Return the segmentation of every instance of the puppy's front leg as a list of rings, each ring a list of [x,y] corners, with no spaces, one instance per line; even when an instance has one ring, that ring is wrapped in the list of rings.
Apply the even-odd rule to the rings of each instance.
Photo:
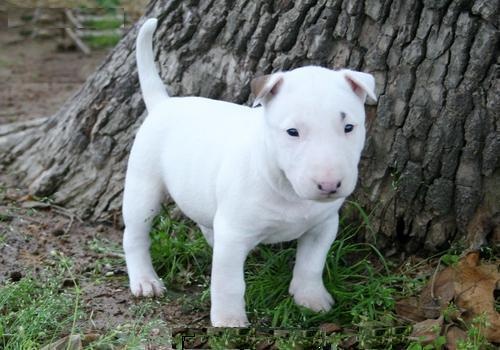
[[[245,306],[244,295],[245,291],[244,270],[244,263],[248,253],[256,245],[249,236],[243,236],[237,229],[233,229],[224,219],[216,216],[214,224],[214,239],[212,269],[211,282],[211,322],[214,327],[244,327],[248,325],[248,321],[245,310]]]
[[[293,277],[289,289],[289,293],[294,296],[295,302],[299,305],[306,307],[315,311],[328,311],[335,302],[324,286],[322,276],[327,254],[331,245],[336,237],[339,223],[338,214],[336,214],[317,226],[299,238],[298,243],[295,266],[293,272]]]

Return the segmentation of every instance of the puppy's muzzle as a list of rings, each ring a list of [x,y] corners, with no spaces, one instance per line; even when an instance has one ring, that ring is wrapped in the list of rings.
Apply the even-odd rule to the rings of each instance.
[[[323,194],[332,195],[330,194],[335,194],[342,184],[341,181],[333,181],[331,182],[319,182],[317,183],[317,187],[322,193]]]

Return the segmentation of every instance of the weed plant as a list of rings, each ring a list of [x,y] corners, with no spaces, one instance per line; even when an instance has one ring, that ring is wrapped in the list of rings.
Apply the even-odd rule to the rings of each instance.
[[[32,350],[39,349],[50,344],[54,344],[69,335],[80,335],[81,339],[86,338],[83,334],[91,328],[91,321],[92,315],[86,312],[81,297],[83,292],[78,285],[77,279],[73,274],[73,268],[71,259],[63,254],[54,252],[52,256],[51,267],[45,267],[38,274],[32,273],[28,274],[16,282],[8,282],[0,286],[0,350]],[[148,321],[143,321],[152,308],[158,308],[158,302],[150,299],[144,299],[133,305],[130,311],[134,316],[134,321],[118,325],[108,329],[95,339],[86,342],[84,349],[136,349],[143,348],[145,343],[153,347],[168,344],[171,338],[165,322],[159,319]],[[59,344],[56,349],[75,349]]]
[[[78,300],[78,293],[70,288],[62,288],[68,261],[62,261],[57,271],[47,271],[42,275],[29,275],[16,282],[9,282],[0,288],[0,349],[39,349],[41,344],[57,340],[59,336],[73,328],[76,320],[80,315],[81,311]]]

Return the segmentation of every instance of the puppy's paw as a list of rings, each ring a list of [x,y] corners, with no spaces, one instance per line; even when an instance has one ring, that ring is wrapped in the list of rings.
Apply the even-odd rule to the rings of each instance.
[[[157,277],[151,276],[140,276],[142,277],[135,278],[130,280],[130,286],[132,294],[137,297],[151,297],[155,296],[158,297],[162,296],[165,290],[165,287],[162,281],[160,281]]]
[[[213,327],[247,327],[249,324],[246,314],[225,313],[218,315],[212,315],[211,322]]]
[[[307,308],[317,312],[324,312],[329,311],[334,304],[334,300],[330,294],[326,289],[322,283],[300,285],[300,284],[291,282],[293,283],[290,286],[289,292],[294,298],[296,304]]]

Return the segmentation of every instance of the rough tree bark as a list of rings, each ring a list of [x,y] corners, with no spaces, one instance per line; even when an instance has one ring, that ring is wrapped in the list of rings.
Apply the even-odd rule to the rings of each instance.
[[[378,104],[366,107],[370,118],[369,135],[362,162],[359,187],[354,198],[369,212],[373,213],[373,227],[379,247],[405,248],[408,252],[423,248],[433,251],[461,238],[477,243],[498,233],[500,217],[499,135],[500,87],[498,76],[498,0],[374,1],[352,0],[258,0],[161,1],[155,0],[149,5],[146,15],[161,18],[155,37],[156,58],[159,63],[162,77],[172,95],[197,95],[243,103],[250,102],[249,82],[254,75],[311,64],[333,67],[348,67],[373,73],[377,79]],[[138,24],[132,28],[80,91],[51,118],[0,127],[0,149],[2,169],[39,196],[51,196],[58,203],[74,209],[81,217],[107,221],[119,213],[126,162],[134,133],[146,114],[139,90],[134,51]]]

